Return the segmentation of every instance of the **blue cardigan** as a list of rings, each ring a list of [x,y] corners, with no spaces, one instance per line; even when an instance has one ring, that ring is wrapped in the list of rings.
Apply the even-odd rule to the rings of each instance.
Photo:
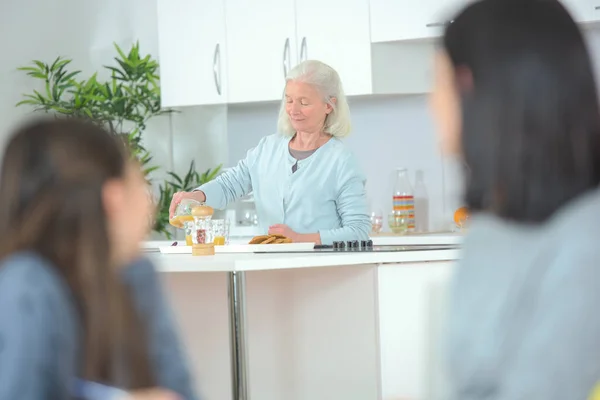
[[[298,161],[297,171],[292,174],[292,167],[296,162],[289,152],[288,144],[291,138],[278,134],[264,137],[256,147],[248,151],[246,158],[214,180],[199,187],[206,194],[206,203],[214,208],[222,209],[232,202],[252,191],[254,196],[260,228],[265,233],[272,224],[285,224],[298,233],[319,233],[323,244],[330,244],[334,241],[367,240],[371,229],[365,187],[366,180],[354,156],[339,139],[332,138],[308,158]]]
[[[18,253],[3,261],[0,265],[0,399],[39,400],[72,398],[76,380],[77,366],[82,355],[80,349],[80,326],[69,288],[53,266],[34,253]],[[184,358],[171,312],[160,287],[157,274],[152,265],[146,260],[140,260],[124,270],[123,280],[130,286],[137,309],[146,320],[149,330],[150,353],[159,386],[175,391],[186,400],[198,399],[193,390],[191,376]]]

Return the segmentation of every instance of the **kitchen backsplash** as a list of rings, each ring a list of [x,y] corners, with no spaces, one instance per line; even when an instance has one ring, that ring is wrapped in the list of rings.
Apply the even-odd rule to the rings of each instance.
[[[409,169],[413,186],[416,170],[423,170],[429,197],[429,208],[430,230],[439,230],[448,229],[453,210],[460,204],[460,194],[462,182],[460,170],[451,160],[443,159],[439,151],[426,96],[384,96],[378,97],[349,99],[353,124],[353,132],[345,141],[358,158],[367,177],[367,190],[372,207],[382,209],[385,218],[392,207],[391,200],[394,181],[394,172],[397,167],[405,167]],[[271,103],[228,106],[228,142],[229,164],[233,165],[246,154],[247,149],[255,146],[261,137],[275,132],[277,115],[279,104]],[[384,223],[384,230],[388,229]]]

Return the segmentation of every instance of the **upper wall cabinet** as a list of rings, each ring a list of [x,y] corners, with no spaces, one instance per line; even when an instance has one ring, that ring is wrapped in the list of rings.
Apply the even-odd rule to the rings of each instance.
[[[369,14],[369,0],[296,0],[296,18],[298,53],[298,62],[313,58],[322,61],[336,69],[340,76],[347,95],[353,95],[370,94],[372,90],[371,73],[371,48]]]
[[[233,103],[276,100],[282,99],[286,73],[300,62],[309,59],[316,59],[329,64],[338,71],[348,94],[368,94],[371,90],[370,59],[369,5],[368,0],[281,0],[226,0],[227,39],[229,55],[228,77],[230,86],[229,101]],[[330,20],[332,15],[336,16],[334,21]]]
[[[285,75],[289,69],[295,65],[297,58],[297,51],[294,0],[225,0],[228,52],[229,102],[234,103],[275,100],[281,99],[284,87]]]
[[[227,102],[228,83],[227,74],[227,57],[225,19],[225,8],[223,0],[158,0],[158,37],[162,100],[162,107],[216,104],[223,104]]]
[[[600,6],[600,0],[563,0],[563,3],[570,12],[575,20],[582,23],[591,22],[595,21],[600,20],[600,11],[596,7]]]
[[[442,29],[459,9],[467,4],[470,0],[422,0],[418,1],[406,0],[370,0],[371,30],[371,42],[384,42],[430,38],[440,35]]]

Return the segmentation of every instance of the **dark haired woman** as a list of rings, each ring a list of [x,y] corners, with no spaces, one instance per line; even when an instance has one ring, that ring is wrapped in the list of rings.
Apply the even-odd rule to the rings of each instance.
[[[600,210],[600,111],[591,61],[581,31],[560,2],[553,0],[481,0],[470,4],[447,26],[437,59],[435,88],[432,103],[445,152],[460,155],[468,168],[465,200],[474,216],[464,246],[463,258],[454,282],[449,323],[449,367],[452,399],[466,400],[586,399],[600,381]]]
[[[23,127],[11,138],[4,154],[0,178],[0,399],[18,400],[84,398],[116,398],[115,394],[138,400],[196,399],[171,315],[152,265],[138,258],[140,245],[147,232],[147,221],[152,209],[147,195],[146,184],[139,167],[128,155],[123,144],[101,129],[85,122],[52,120],[36,122]]]

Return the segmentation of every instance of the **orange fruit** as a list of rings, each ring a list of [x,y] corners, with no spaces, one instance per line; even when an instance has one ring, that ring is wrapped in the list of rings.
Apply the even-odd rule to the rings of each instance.
[[[454,213],[454,221],[457,226],[462,227],[464,226],[469,218],[469,212],[467,208],[465,207],[459,207]]]
[[[595,387],[589,397],[589,400],[600,400],[600,381]]]

